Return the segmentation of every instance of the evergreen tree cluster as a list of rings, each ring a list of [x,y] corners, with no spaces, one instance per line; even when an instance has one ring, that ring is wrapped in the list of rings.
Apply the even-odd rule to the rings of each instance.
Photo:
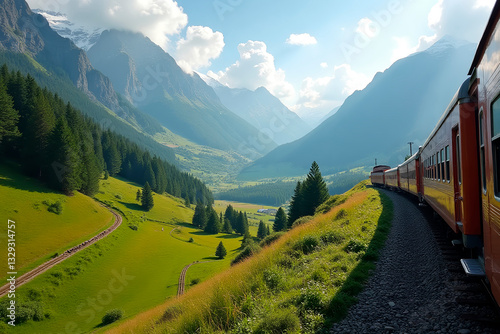
[[[329,195],[327,186],[321,174],[318,164],[314,161],[306,178],[303,182],[298,181],[290,202],[290,206],[288,214],[288,226],[291,227],[294,221],[299,218],[305,216],[314,215],[316,208],[328,199]]]
[[[68,194],[79,191],[91,197],[99,191],[99,180],[103,172],[112,176],[119,175],[137,183],[144,184],[148,182],[152,190],[161,194],[166,192],[176,197],[188,198],[192,202],[213,203],[213,197],[209,189],[199,180],[187,173],[180,172],[176,167],[143,150],[129,140],[109,130],[105,130],[68,103],[64,102],[59,96],[39,87],[35,81],[29,74],[25,77],[19,72],[10,72],[4,64],[0,69],[0,157],[7,156],[20,162],[28,175],[38,178],[47,182],[49,186]]]
[[[194,217],[193,215],[192,223],[196,228],[203,229],[206,233],[215,234],[221,232],[230,234],[234,232],[243,235],[248,234],[248,219],[245,211],[237,212],[230,204],[226,209],[224,214],[217,215],[211,204],[206,206],[199,201],[195,208]]]

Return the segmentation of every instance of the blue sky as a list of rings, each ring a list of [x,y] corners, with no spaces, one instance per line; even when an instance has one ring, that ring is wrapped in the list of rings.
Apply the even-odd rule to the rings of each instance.
[[[330,0],[299,0],[277,1],[248,0],[114,0],[27,0],[33,8],[51,9],[67,14],[70,20],[95,27],[127,29],[142,32],[172,55],[186,72],[196,71],[210,76],[231,87],[254,89],[263,85],[289,107],[304,118],[317,118],[339,105],[356,89],[363,89],[378,71],[383,71],[395,61],[414,52],[423,50],[445,35],[478,43],[491,10],[494,0],[375,0],[344,1]]]

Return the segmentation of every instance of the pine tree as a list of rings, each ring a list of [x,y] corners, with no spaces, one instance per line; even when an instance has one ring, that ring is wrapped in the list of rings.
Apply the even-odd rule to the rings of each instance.
[[[285,213],[283,209],[280,207],[277,212],[275,218],[275,220],[273,226],[273,230],[276,232],[285,231],[287,227],[287,218]]]
[[[267,235],[267,231],[265,223],[261,220],[260,220],[258,228],[257,237],[260,239],[264,239]]]
[[[304,211],[302,212],[303,216],[314,215],[316,208],[329,198],[328,189],[325,182],[322,177],[318,164],[314,161],[311,166],[310,170],[304,182],[302,193],[303,193],[304,203]]]
[[[290,201],[290,208],[288,214],[288,222],[289,226],[287,227],[291,227],[291,226],[295,220],[303,216],[304,206],[303,187],[301,182],[299,181],[296,186],[294,191],[294,195],[292,197]]]
[[[233,229],[230,220],[226,218],[224,218],[224,224],[222,230],[222,232],[230,234],[233,233]]]
[[[227,252],[222,242],[223,241],[221,241],[218,246],[216,250],[215,255],[216,256],[220,259],[223,259],[227,254]]]
[[[236,227],[236,213],[231,205],[229,204],[226,209],[224,214],[224,218],[229,220],[234,229],[235,225]]]
[[[141,201],[142,196],[141,191],[142,190],[138,189],[136,195],[136,201]]]
[[[267,235],[270,235],[271,233],[269,225],[267,227]]]
[[[203,229],[204,229],[207,223],[206,209],[205,209],[204,205],[200,202],[198,202],[195,208],[195,210],[194,215],[192,220],[192,224],[198,228]]]
[[[241,249],[243,249],[248,246],[248,245],[253,244],[253,239],[250,234],[248,230],[244,233],[241,246]]]
[[[217,234],[219,233],[221,228],[218,215],[211,205],[209,205],[206,210],[207,214],[207,223],[204,230],[206,233],[213,234]]]
[[[142,196],[141,200],[142,206],[145,211],[149,211],[153,208],[154,204],[152,190],[148,182],[146,182],[142,190]]]
[[[49,160],[52,161],[50,165],[52,169],[48,174],[49,179],[51,186],[62,191],[66,194],[70,195],[75,190],[80,189],[82,182],[81,177],[80,179],[81,162],[75,140],[66,123],[65,119],[61,116],[58,120],[48,144],[50,148]]]
[[[184,205],[188,208],[190,208],[191,204],[190,201],[189,196],[186,195],[184,201]]]
[[[20,117],[18,111],[14,109],[13,105],[13,101],[10,95],[8,95],[6,86],[2,83],[0,83],[0,145],[5,138],[14,137],[18,137],[21,135],[18,129],[17,124]]]

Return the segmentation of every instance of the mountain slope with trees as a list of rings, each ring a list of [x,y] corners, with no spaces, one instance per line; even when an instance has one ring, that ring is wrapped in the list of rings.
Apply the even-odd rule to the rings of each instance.
[[[65,103],[59,96],[39,87],[31,76],[23,77],[20,72],[10,72],[5,64],[0,70],[0,100],[5,108],[0,113],[0,117],[11,120],[0,126],[0,133],[6,133],[0,143],[0,156],[10,157],[21,162],[27,174],[45,181],[53,188],[68,194],[79,191],[90,196],[95,195],[99,188],[99,180],[103,171],[112,176],[119,175],[141,184],[148,182],[152,189],[159,194],[166,192],[177,197],[187,198],[193,202],[200,201],[206,203],[213,202],[212,194],[202,182],[188,174],[179,171],[176,167],[145,151],[127,139],[109,130],[104,130],[89,118],[84,116],[69,103]],[[3,128],[11,129],[7,133]]]

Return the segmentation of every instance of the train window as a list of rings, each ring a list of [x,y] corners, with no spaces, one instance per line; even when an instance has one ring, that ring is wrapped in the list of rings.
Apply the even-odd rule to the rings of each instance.
[[[498,98],[492,103],[491,110],[492,136],[492,145],[494,177],[494,186],[495,196],[500,196],[500,99]]]
[[[441,177],[443,182],[445,182],[445,168],[444,153],[444,149],[441,149],[440,153],[441,171]]]
[[[441,176],[440,159],[439,151],[437,154],[436,152],[436,162],[437,176],[437,180],[439,181],[441,180]]]
[[[450,179],[450,159],[449,150],[449,146],[446,146],[445,149],[445,163],[446,175],[446,179],[449,183]]]
[[[483,109],[481,108],[479,115],[479,132],[480,154],[480,161],[481,175],[483,191],[486,191],[486,183],[485,162],[485,156],[484,135],[484,118]]]
[[[432,178],[433,179],[435,179],[436,174],[435,173],[435,167],[434,169],[435,161],[435,157],[436,156],[432,155],[432,160],[431,158],[432,162],[431,166],[432,172],[431,170]]]
[[[462,181],[461,170],[461,164],[460,145],[460,137],[458,134],[456,137],[456,149],[457,163],[457,167],[458,179],[460,185]]]

